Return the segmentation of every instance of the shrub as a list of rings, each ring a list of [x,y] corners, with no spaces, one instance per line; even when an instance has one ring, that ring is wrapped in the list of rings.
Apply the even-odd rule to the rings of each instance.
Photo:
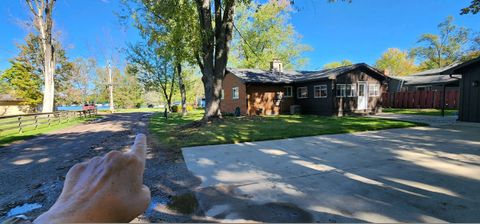
[[[180,110],[181,106],[177,105],[175,105],[171,107],[171,111],[175,113],[180,112],[181,108]]]

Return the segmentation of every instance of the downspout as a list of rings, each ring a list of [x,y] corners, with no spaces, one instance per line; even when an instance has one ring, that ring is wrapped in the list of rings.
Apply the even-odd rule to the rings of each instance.
[[[460,107],[462,103],[462,97],[460,97],[460,99],[458,101],[458,107],[459,111],[458,109],[459,112],[457,114],[457,120],[460,120]],[[462,78],[454,77],[453,75],[455,74],[449,74],[449,77],[455,79],[459,80],[459,88],[461,84],[460,81],[461,79],[462,81]],[[462,91],[460,91],[460,95],[462,95]]]
[[[337,101],[336,90],[336,79],[332,79],[332,93],[329,95],[333,96],[331,97],[332,103],[332,110],[334,111],[331,111],[337,115],[335,116],[339,116],[339,111],[338,109],[340,108],[337,108],[338,104],[336,101]]]
[[[446,98],[445,100],[446,96],[446,86],[444,83],[442,87],[443,87],[442,105],[442,111],[441,113],[443,118],[445,115],[445,104]]]

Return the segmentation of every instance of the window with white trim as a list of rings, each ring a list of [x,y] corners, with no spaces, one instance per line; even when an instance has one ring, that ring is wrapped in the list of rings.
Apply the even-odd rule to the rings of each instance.
[[[293,95],[293,90],[292,86],[285,86],[285,92],[284,97],[292,97]]]
[[[239,99],[239,88],[237,87],[233,87],[232,90],[232,99]]]
[[[356,97],[357,93],[356,92],[356,84],[347,84],[346,87],[346,96],[349,97]]]
[[[336,87],[336,93],[337,97],[346,97],[346,85],[344,84],[337,84]]]
[[[380,96],[380,85],[378,84],[369,84],[369,96],[374,97]]]
[[[308,98],[308,88],[306,87],[298,87],[297,90],[297,98],[301,99],[304,98]]]
[[[221,98],[223,100],[225,95],[224,90],[223,88],[221,91],[220,99]]]
[[[314,98],[326,98],[328,94],[327,89],[327,85],[317,85],[315,86],[314,87]]]

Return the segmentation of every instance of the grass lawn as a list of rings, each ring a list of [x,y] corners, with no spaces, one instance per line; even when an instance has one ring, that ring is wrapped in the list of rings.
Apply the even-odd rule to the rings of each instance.
[[[225,117],[223,121],[216,122],[207,124],[201,127],[197,127],[183,128],[182,126],[201,119],[203,115],[203,111],[196,110],[184,117],[177,114],[172,114],[168,120],[165,120],[160,113],[155,114],[150,121],[149,129],[151,133],[156,135],[160,143],[166,146],[174,148],[189,146],[220,144],[277,139],[328,134],[349,133],[361,131],[377,130],[393,128],[403,128],[423,125],[418,123],[363,117],[329,117],[306,115],[288,115],[257,117]]]
[[[53,125],[49,127],[47,126],[49,125],[39,126],[35,131],[33,127],[31,127],[27,129],[22,133],[18,133],[17,129],[12,131],[14,132],[0,134],[0,147],[1,147],[12,142],[19,140],[23,140],[31,138],[47,133],[57,130],[63,129],[65,128],[74,126],[78,124],[96,119],[100,117],[101,116],[95,116],[97,117],[85,118],[80,118],[74,119],[67,123],[62,123],[57,125]]]
[[[382,112],[389,113],[403,114],[420,115],[440,116],[441,116],[441,110],[439,109],[407,109],[389,108],[384,108]],[[445,110],[445,115],[448,116],[452,116],[457,114],[458,112],[458,110]]]

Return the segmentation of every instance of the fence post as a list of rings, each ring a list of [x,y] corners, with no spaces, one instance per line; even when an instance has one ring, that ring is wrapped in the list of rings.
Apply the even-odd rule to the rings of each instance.
[[[18,119],[19,125],[18,123],[19,127],[19,133],[23,133],[22,126],[22,118],[21,120],[22,116],[19,116]]]
[[[35,131],[38,127],[38,115],[36,115],[34,116],[35,122],[35,127],[34,129]]]
[[[47,115],[48,121],[48,127],[52,126],[51,125],[51,121],[50,114]]]

